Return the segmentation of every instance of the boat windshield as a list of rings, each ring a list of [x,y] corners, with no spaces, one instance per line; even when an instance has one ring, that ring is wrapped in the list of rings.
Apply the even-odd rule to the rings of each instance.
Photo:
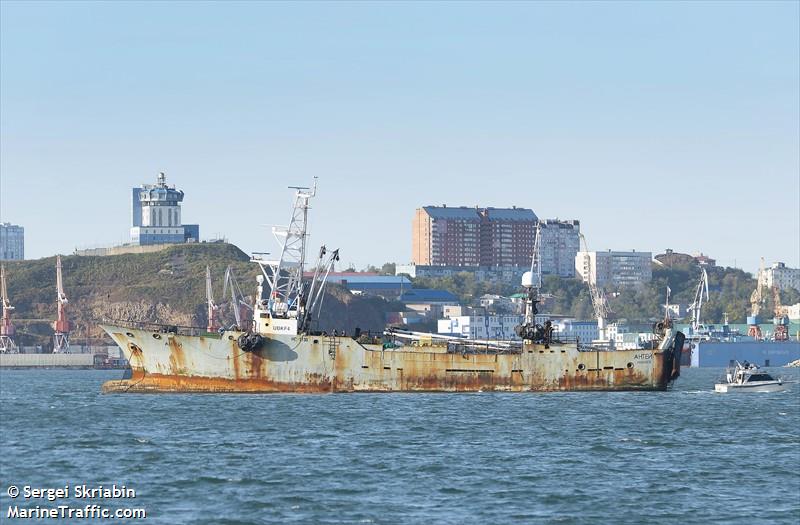
[[[763,373],[757,373],[759,374],[754,374],[750,376],[747,380],[748,382],[765,381],[774,381],[774,380],[769,374]]]

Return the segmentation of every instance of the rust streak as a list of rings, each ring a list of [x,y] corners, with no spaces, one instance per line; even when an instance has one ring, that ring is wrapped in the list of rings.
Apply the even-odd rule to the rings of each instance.
[[[174,337],[168,337],[168,344],[170,351],[169,361],[173,374],[182,374],[186,369],[186,359],[180,344]]]
[[[130,359],[134,377],[129,380],[113,381],[106,384],[104,392],[353,392],[424,391],[431,392],[601,390],[665,390],[672,370],[672,361],[670,352],[615,351],[611,352],[579,352],[573,347],[562,346],[552,353],[541,345],[526,344],[522,352],[466,354],[448,353],[446,348],[421,347],[386,350],[377,345],[362,345],[348,338],[320,338],[317,344],[306,338],[275,337],[253,352],[242,352],[236,344],[237,332],[222,338],[203,338],[175,335],[156,340],[146,331],[140,337],[122,340]]]

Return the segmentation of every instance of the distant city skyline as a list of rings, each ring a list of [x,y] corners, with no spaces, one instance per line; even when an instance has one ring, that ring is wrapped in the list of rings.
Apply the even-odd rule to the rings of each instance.
[[[269,226],[288,222],[292,193],[286,186],[309,184],[319,175],[319,193],[312,203],[310,251],[321,244],[342,249],[341,266],[410,262],[411,221],[417,208],[432,205],[530,208],[542,219],[578,219],[591,250],[705,253],[722,265],[757,270],[760,257],[800,268],[800,6],[797,2],[589,3],[90,3],[0,2],[0,220],[25,227],[25,257],[35,258],[71,252],[77,247],[124,242],[130,237],[130,187],[151,182],[161,170],[186,195],[182,213],[203,225],[202,238],[223,236],[247,252],[276,250]]]

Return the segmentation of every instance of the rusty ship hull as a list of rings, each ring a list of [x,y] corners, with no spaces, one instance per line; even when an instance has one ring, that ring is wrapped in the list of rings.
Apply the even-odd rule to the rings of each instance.
[[[539,344],[526,341],[519,349],[505,352],[460,352],[449,350],[447,346],[410,346],[386,348],[379,344],[362,344],[352,338],[305,334],[291,335],[271,334],[256,351],[244,351],[236,344],[243,331],[226,331],[220,334],[188,335],[106,325],[102,326],[122,349],[131,364],[131,378],[104,383],[103,392],[149,392],[246,393],[291,392],[307,393],[354,392],[587,391],[620,390],[665,390],[676,373],[672,350],[585,351],[570,343]]]

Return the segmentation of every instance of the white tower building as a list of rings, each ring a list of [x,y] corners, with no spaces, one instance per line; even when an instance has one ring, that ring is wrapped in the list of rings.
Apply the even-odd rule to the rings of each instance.
[[[132,217],[131,240],[133,244],[146,245],[176,243],[184,243],[191,239],[198,240],[199,236],[199,225],[183,225],[181,221],[181,203],[184,197],[184,192],[166,184],[165,175],[162,171],[158,176],[157,183],[153,185],[145,184],[132,190]]]

